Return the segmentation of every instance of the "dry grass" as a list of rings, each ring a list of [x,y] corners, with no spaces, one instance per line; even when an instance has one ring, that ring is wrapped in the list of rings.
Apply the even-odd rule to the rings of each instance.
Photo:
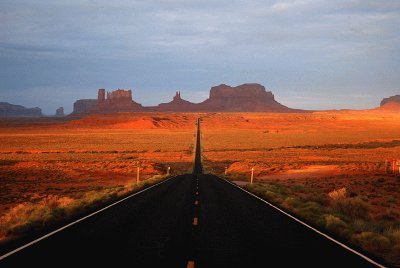
[[[68,217],[99,202],[107,202],[130,191],[136,191],[136,175],[138,163],[140,167],[140,180],[145,183],[156,176],[165,175],[169,166],[171,175],[185,173],[191,170],[195,128],[195,115],[171,115],[174,120],[155,114],[119,114],[119,115],[99,117],[89,117],[82,119],[20,119],[16,120],[0,119],[0,240],[24,233],[28,230],[38,229],[62,218]],[[71,203],[66,205],[65,201],[70,199]]]
[[[93,190],[84,192],[80,197],[74,199],[66,196],[59,196],[50,194],[44,196],[38,200],[34,201],[19,203],[10,208],[7,212],[0,216],[0,236],[2,240],[14,238],[23,235],[27,234],[33,231],[37,231],[55,223],[68,219],[80,213],[84,213],[96,208],[99,208],[128,194],[144,188],[144,187],[158,182],[167,177],[158,175],[148,179],[139,183],[132,183],[119,187],[100,188]]]

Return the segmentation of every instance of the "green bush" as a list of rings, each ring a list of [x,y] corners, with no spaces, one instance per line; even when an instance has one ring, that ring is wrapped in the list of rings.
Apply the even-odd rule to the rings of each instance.
[[[317,203],[312,201],[308,201],[304,203],[297,209],[297,213],[302,217],[310,221],[315,222],[319,220],[324,211],[322,207]]]
[[[349,232],[348,227],[348,225],[340,218],[333,215],[327,214],[329,215],[325,215],[325,227],[328,231],[341,235],[347,236]]]
[[[302,202],[297,198],[293,197],[288,197],[284,200],[283,204],[285,207],[292,208],[296,208],[300,206]]]
[[[352,240],[363,248],[368,251],[375,252],[382,252],[386,251],[390,248],[391,244],[389,239],[386,237],[380,234],[374,232],[370,232],[369,231],[365,232],[362,232],[358,234],[354,234],[352,238]]]
[[[391,227],[384,231],[384,235],[389,238],[392,244],[399,245],[400,247],[400,227]]]
[[[355,219],[359,218],[361,219],[365,219],[365,220],[370,218],[369,213],[369,208],[367,204],[359,198],[347,198],[343,199],[333,200],[333,207],[335,211],[339,213],[344,215],[350,219]]]
[[[264,196],[264,195],[266,188],[264,185],[257,183],[253,183],[255,184],[248,184],[244,186],[245,189],[255,194],[256,195],[260,196]]]
[[[327,196],[328,195],[322,194],[316,194],[318,195],[313,195],[308,198],[311,202],[312,201],[316,202],[323,206],[327,206],[329,204],[329,200]]]
[[[358,218],[352,221],[352,227],[354,231],[354,232],[359,233],[366,231],[370,231],[374,232],[378,229],[376,225],[372,222],[371,221]]]

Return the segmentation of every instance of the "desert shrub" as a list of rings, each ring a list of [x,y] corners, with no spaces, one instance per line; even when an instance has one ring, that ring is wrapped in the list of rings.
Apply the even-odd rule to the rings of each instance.
[[[21,203],[12,208],[0,218],[0,231],[4,234],[16,234],[25,232],[38,227],[46,225],[50,221],[54,219],[59,219],[65,216],[65,208],[74,202],[73,199],[66,197],[60,197],[53,195],[48,195],[37,204],[33,203]]]
[[[303,192],[305,189],[304,185],[300,184],[296,184],[292,186],[291,189],[295,192]]]
[[[325,228],[329,231],[338,234],[342,235],[346,235],[349,231],[348,229],[348,225],[340,218],[336,216],[328,214],[324,216],[325,222]]]
[[[336,190],[334,190],[328,193],[328,195],[331,199],[336,200],[342,199],[346,198],[347,194],[347,189],[344,187]]]
[[[307,198],[311,201],[312,201],[316,202],[322,205],[323,206],[325,206],[329,204],[329,200],[325,194],[319,194],[315,195],[312,195]]]
[[[269,190],[275,193],[282,195],[286,195],[287,193],[286,188],[284,186],[277,183],[269,183],[271,184],[267,184],[269,185],[267,186]]]
[[[354,232],[359,233],[366,231],[376,232],[378,229],[376,225],[372,222],[371,221],[358,218],[352,221],[352,227],[354,231]]]
[[[295,208],[301,205],[301,201],[298,198],[294,197],[288,197],[284,200],[283,205],[284,206],[290,208]]]
[[[381,221],[391,222],[398,221],[400,218],[400,214],[395,211],[394,211],[391,209],[387,209],[386,213],[385,213],[380,216]]]
[[[120,186],[102,189],[98,191],[91,191],[84,194],[78,199],[74,199],[67,197],[62,197],[54,195],[49,195],[45,197],[37,203],[28,202],[19,204],[12,208],[0,218],[0,237],[4,237],[23,234],[33,230],[42,228],[54,222],[82,212],[86,212],[103,204],[111,201],[122,195],[141,188],[147,185],[155,183],[164,179],[167,176],[157,175],[141,183],[133,185],[129,188],[126,186]]]
[[[359,218],[364,219],[368,219],[370,218],[369,213],[369,208],[368,204],[367,204],[359,198],[347,198],[345,199],[338,199],[334,201],[332,205],[334,210],[335,211],[346,216],[353,220]]]
[[[265,190],[262,195],[269,200],[275,203],[282,203],[284,200],[284,198],[280,195],[275,192],[274,192],[270,190]]]
[[[392,244],[397,245],[400,247],[400,226],[398,227],[391,227],[384,231],[384,235],[389,238]]]
[[[382,252],[386,251],[390,248],[391,244],[389,239],[386,237],[378,233],[366,231],[367,232],[362,232],[358,234],[354,234],[352,237],[353,242],[354,242],[359,245],[363,248],[368,251],[377,252]]]
[[[259,196],[264,196],[264,195],[266,188],[263,184],[255,183],[253,184],[248,184],[244,186],[245,189],[252,192],[253,193]]]
[[[317,203],[312,201],[308,201],[306,202],[301,204],[296,211],[302,217],[310,221],[316,222],[317,221],[318,221],[321,215],[322,213],[323,215],[323,208]]]
[[[266,185],[259,183],[255,183],[253,184],[248,184],[244,186],[245,189],[255,194],[256,195],[278,204],[283,203],[286,198],[286,196],[282,194],[281,186],[279,184],[278,186],[270,184]]]

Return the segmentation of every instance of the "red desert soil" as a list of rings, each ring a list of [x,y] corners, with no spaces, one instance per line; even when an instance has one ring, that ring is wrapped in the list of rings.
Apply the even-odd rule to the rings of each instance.
[[[400,222],[400,178],[398,174],[391,174],[391,160],[400,158],[400,113],[390,108],[366,111],[353,111],[347,110],[306,113],[122,113],[110,115],[96,115],[80,118],[0,119],[0,215],[5,214],[17,205],[26,202],[39,202],[50,195],[62,198],[78,199],[89,192],[123,186],[136,181],[136,163],[140,163],[142,180],[158,174],[165,174],[169,166],[172,174],[191,172],[195,139],[195,123],[198,116],[202,116],[202,138],[203,162],[206,171],[223,176],[226,168],[228,178],[238,181],[249,181],[251,167],[254,168],[255,182],[279,184],[286,189],[300,189],[294,193],[297,197],[327,194],[344,187],[351,196],[356,196],[368,205],[372,219],[393,222]]]
[[[391,110],[367,111],[334,111],[307,113],[128,113],[88,116],[81,119],[4,119],[0,121],[0,184],[7,194],[2,195],[1,212],[17,203],[30,200],[31,196],[44,195],[49,192],[62,195],[74,195],[81,190],[97,186],[104,187],[122,185],[136,177],[136,161],[141,161],[143,177],[166,172],[167,167],[171,166],[172,173],[186,172],[190,171],[194,143],[195,121],[198,116],[202,117],[204,163],[207,170],[222,175],[226,166],[229,174],[248,177],[250,168],[254,167],[257,180],[296,178],[320,178],[343,175],[361,176],[378,173],[383,173],[385,160],[400,159],[399,144],[393,141],[400,140],[400,115]]]

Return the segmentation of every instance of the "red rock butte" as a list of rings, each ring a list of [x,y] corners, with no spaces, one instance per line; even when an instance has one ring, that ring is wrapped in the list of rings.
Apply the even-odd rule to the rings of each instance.
[[[119,112],[142,112],[146,111],[179,112],[268,112],[304,112],[303,110],[293,109],[287,107],[276,101],[271,91],[266,91],[265,87],[259,84],[251,83],[253,84],[245,84],[235,87],[233,87],[223,84],[211,88],[209,98],[200,103],[193,103],[183,99],[179,90],[169,103],[162,103],[156,106],[145,107],[133,100],[131,90],[120,89],[106,93],[105,89],[99,89],[97,100],[90,99],[83,100],[79,100],[74,103],[74,110],[72,114],[76,115],[87,114],[103,114]]]
[[[381,101],[380,106],[379,108],[382,110],[393,110],[397,111],[400,110],[400,95],[393,95],[395,96],[390,96],[392,97],[385,98]]]

